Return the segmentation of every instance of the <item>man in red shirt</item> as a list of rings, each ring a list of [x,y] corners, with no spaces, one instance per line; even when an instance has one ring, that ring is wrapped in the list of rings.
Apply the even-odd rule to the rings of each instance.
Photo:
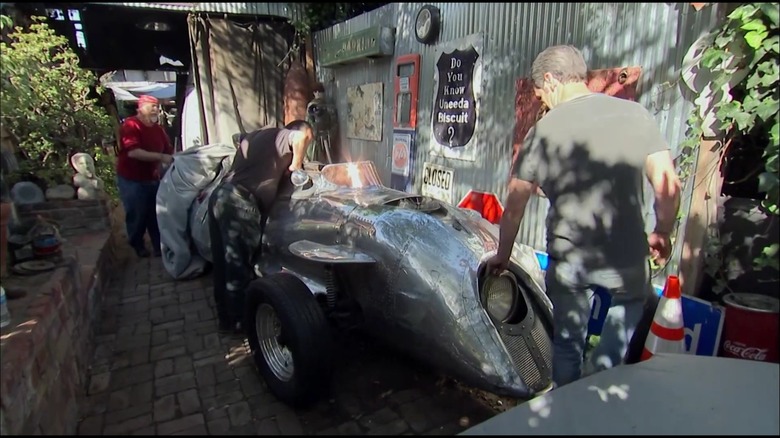
[[[138,111],[136,116],[128,117],[120,128],[120,148],[117,160],[118,188],[126,215],[126,226],[129,243],[140,257],[146,257],[150,255],[144,244],[144,235],[148,232],[155,256],[161,255],[160,237],[156,214],[156,196],[159,184],[161,165],[169,165],[173,160],[173,150],[166,132],[158,123],[159,111],[158,100],[151,96],[140,96],[138,103]]]

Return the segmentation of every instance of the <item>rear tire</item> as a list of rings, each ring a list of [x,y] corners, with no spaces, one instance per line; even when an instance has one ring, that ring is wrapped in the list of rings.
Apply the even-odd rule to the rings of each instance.
[[[251,281],[247,291],[247,312],[245,328],[254,361],[273,394],[279,399],[291,406],[302,407],[317,401],[327,389],[331,381],[333,366],[333,341],[328,323],[314,296],[301,280],[291,274],[281,273]]]

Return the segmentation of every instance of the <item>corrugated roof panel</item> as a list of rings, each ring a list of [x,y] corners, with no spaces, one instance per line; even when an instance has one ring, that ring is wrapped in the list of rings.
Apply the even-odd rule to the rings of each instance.
[[[170,3],[150,2],[119,2],[115,3],[105,2],[94,2],[90,4],[131,7],[132,8],[153,9],[173,11],[190,12],[221,13],[239,15],[276,16],[291,19],[295,19],[298,15],[298,7],[292,3],[278,3],[234,2],[217,3],[217,2]]]

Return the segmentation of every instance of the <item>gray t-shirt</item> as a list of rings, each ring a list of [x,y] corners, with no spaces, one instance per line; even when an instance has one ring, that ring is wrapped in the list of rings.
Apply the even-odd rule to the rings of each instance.
[[[259,207],[264,213],[268,213],[277,195],[281,179],[285,176],[292,161],[292,149],[290,141],[291,130],[275,128],[257,130],[249,134],[241,143],[232,165],[232,183],[243,187],[248,190],[254,195]]]
[[[662,136],[654,119],[648,111],[638,103],[597,93],[563,103],[552,110],[529,131],[517,160],[514,177],[539,184],[551,203],[547,219],[548,254],[554,259],[571,262],[589,270],[638,268],[646,264],[649,251],[643,215],[646,158],[650,154],[668,149],[667,143]]]

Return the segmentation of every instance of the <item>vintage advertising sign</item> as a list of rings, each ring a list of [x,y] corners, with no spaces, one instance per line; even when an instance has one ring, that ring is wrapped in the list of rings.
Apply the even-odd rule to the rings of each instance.
[[[695,297],[682,295],[681,300],[686,349],[686,353],[703,356],[717,356],[722,332],[724,315],[723,308]],[[596,287],[593,294],[591,315],[588,325],[588,335],[600,335],[604,326],[611,303],[612,297],[606,289]],[[663,292],[663,286],[655,286],[656,293],[660,296]]]
[[[415,132],[411,130],[404,130],[398,129],[393,131],[393,141],[390,158],[391,162],[391,188],[403,191],[411,192],[412,188],[412,172],[414,160],[415,148]]]
[[[452,204],[452,191],[454,170],[452,169],[426,162],[425,161],[423,171],[423,180],[421,186],[421,194],[425,196],[429,196],[440,200],[447,203]]]
[[[432,135],[431,154],[473,162],[476,158],[476,141],[478,134],[480,97],[482,86],[482,70],[484,62],[482,34],[474,34],[459,40],[444,44],[437,51],[435,56],[436,67],[434,71],[434,91],[431,124]]]

